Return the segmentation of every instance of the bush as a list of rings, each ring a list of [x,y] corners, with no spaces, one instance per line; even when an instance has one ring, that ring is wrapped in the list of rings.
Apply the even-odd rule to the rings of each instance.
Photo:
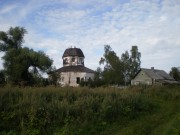
[[[82,88],[74,88],[67,87],[63,88],[27,88],[23,89],[13,88],[8,88],[0,89],[0,134],[19,134],[36,135],[41,134],[45,135],[52,134],[68,135],[93,134],[97,134],[102,131],[115,122],[122,124],[126,123],[131,120],[135,119],[139,117],[153,112],[158,108],[158,104],[155,100],[160,98],[160,99],[164,100],[168,99],[173,100],[177,100],[180,94],[176,88],[173,90],[169,91],[168,88],[158,88],[158,91],[154,88],[145,89],[141,88],[132,88],[124,90],[113,88],[100,88],[92,89],[84,87]]]

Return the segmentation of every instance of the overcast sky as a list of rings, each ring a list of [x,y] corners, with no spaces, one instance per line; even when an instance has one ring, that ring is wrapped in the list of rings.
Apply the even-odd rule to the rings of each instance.
[[[54,65],[58,68],[62,67],[62,55],[66,48],[76,46],[77,48],[81,48],[85,56],[85,66],[95,70],[99,65],[99,61],[104,52],[104,45],[109,44],[119,57],[127,50],[129,51],[132,45],[137,45],[142,56],[141,59],[141,67],[146,68],[154,67],[157,69],[162,69],[168,72],[170,71],[171,67],[180,67],[180,0],[0,0],[0,31],[6,31],[11,27],[20,26],[25,28],[28,32],[25,36],[25,42],[23,45],[38,51],[39,50],[44,51],[48,56],[54,60]],[[2,70],[2,60],[0,60],[0,67]],[[2,56],[3,52],[0,52],[0,56]]]

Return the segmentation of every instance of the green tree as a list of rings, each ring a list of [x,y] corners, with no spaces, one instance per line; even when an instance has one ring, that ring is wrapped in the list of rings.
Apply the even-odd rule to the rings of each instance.
[[[125,86],[126,86],[126,83],[129,83],[130,78],[131,74],[131,70],[130,65],[131,65],[131,61],[128,51],[124,51],[126,52],[121,55],[121,59],[123,66],[123,70],[122,68],[123,72],[122,70],[123,74],[124,78],[123,78]]]
[[[95,72],[94,79],[96,81],[102,80],[102,69],[99,67],[98,67]]]
[[[130,71],[131,69],[130,74],[130,78],[132,79],[140,69],[141,62],[140,58],[141,60],[141,54],[138,50],[138,47],[136,46],[132,46],[131,52],[130,63]]]
[[[5,53],[3,57],[1,58],[4,60],[4,64],[3,62],[5,73],[7,74],[8,80],[9,81],[16,84],[21,81],[32,82],[32,79],[33,81],[35,75],[39,75],[40,72],[48,72],[51,68],[52,62],[53,62],[45,53],[41,51],[37,52],[32,49],[30,49],[26,47],[23,48],[22,45],[24,41],[24,36],[27,32],[24,28],[18,27],[12,28],[12,27],[6,32],[0,31],[0,51],[4,52]],[[31,67],[33,68],[33,72],[30,72],[29,69]]]
[[[170,73],[169,73],[176,81],[180,81],[180,68],[174,67],[172,67]]]
[[[121,55],[121,60],[123,64],[124,70],[123,68],[124,81],[128,83],[130,83],[131,79],[133,79],[133,78],[137,73],[140,69],[141,62],[140,57],[141,59],[141,54],[138,50],[138,47],[136,46],[132,46],[130,53],[130,56],[128,52],[129,51],[127,51]]]
[[[58,83],[58,82],[61,78],[61,77],[59,73],[56,69],[56,67],[51,67],[53,68],[49,71],[48,76],[50,83],[51,84],[55,86],[56,87],[61,84]]]
[[[105,45],[104,48],[104,58],[103,56],[99,62],[100,64],[104,64],[105,66],[104,65],[103,77],[104,81],[108,84],[121,84],[123,81],[123,74],[122,69],[123,71],[123,65],[120,59],[119,58],[109,45]]]
[[[101,68],[99,67],[98,67],[95,72],[94,79],[92,81],[92,85],[93,87],[97,87],[101,86],[105,84],[103,78],[103,73]]]
[[[102,73],[102,77],[104,80],[106,84],[120,84],[124,85],[129,84],[131,80],[140,69],[140,63],[141,65],[140,57],[141,59],[141,54],[138,50],[138,47],[136,46],[132,46],[130,53],[127,51],[121,55],[121,59],[119,58],[109,45],[105,45],[104,48],[104,54],[102,58],[100,59],[99,64],[104,64],[104,69]]]
[[[0,51],[7,52],[7,51],[12,49],[16,49],[16,50],[22,47],[22,43],[24,42],[24,36],[27,32],[24,28],[20,27],[16,27],[14,28],[10,27],[10,29],[6,32],[0,31]]]

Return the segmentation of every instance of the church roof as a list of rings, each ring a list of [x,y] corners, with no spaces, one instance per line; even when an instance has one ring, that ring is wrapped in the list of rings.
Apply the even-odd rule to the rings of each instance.
[[[86,67],[81,65],[76,65],[78,66],[65,66],[58,69],[57,68],[57,72],[83,72],[90,73],[94,73],[96,72]]]
[[[66,49],[63,55],[63,57],[72,56],[84,57],[84,55],[81,49],[79,48],[69,48],[67,49]]]

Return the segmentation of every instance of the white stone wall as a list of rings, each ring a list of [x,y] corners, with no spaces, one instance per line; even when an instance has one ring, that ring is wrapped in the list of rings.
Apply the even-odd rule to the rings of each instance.
[[[77,78],[81,79],[79,80],[84,79],[86,82],[89,78],[94,79],[94,74],[92,73],[78,72],[63,72],[60,74],[61,78],[59,81],[59,82],[62,86],[66,86],[66,85],[70,86],[74,86],[75,87],[80,85],[78,84],[77,83]]]

